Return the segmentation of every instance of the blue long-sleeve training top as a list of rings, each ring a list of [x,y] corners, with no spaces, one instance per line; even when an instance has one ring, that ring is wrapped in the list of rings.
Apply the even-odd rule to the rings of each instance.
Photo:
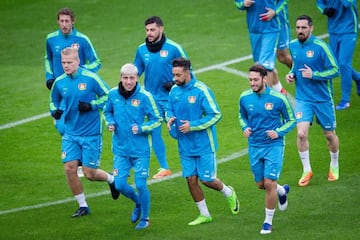
[[[107,95],[109,90],[109,86],[103,80],[99,75],[83,68],[79,68],[75,74],[71,75],[64,74],[56,79],[50,93],[50,112],[52,113],[58,109],[63,110],[64,119],[65,133],[70,135],[83,136],[97,135],[102,133],[103,129],[103,124],[102,109],[107,99]],[[85,102],[91,104],[92,110],[88,112],[81,113],[78,107],[79,101]]]
[[[141,157],[150,155],[150,134],[153,129],[161,125],[162,118],[160,116],[154,99],[150,93],[137,84],[135,92],[130,97],[126,99],[119,93],[118,87],[111,89],[108,95],[108,100],[104,108],[104,113],[107,125],[115,125],[115,131],[112,138],[112,152],[116,155],[131,157]],[[137,125],[140,131],[136,134],[132,134],[132,126]]]
[[[179,153],[183,156],[200,156],[204,154],[214,153],[217,149],[218,145],[216,131],[216,124],[221,118],[221,113],[218,105],[212,92],[203,82],[199,81],[192,75],[192,80],[183,86],[179,86],[175,85],[171,90],[169,94],[169,108],[166,112],[166,118],[176,117],[175,135],[178,141]],[[184,134],[177,130],[183,124],[180,120],[187,120],[190,124],[190,132]]]
[[[248,128],[251,128],[252,133],[248,139],[249,146],[258,147],[284,146],[284,136],[295,127],[296,122],[293,110],[286,96],[268,87],[265,90],[262,94],[255,93],[252,89],[245,91],[240,95],[239,102],[239,122],[243,131]],[[266,131],[275,130],[278,134],[278,138],[274,139],[269,138]]]

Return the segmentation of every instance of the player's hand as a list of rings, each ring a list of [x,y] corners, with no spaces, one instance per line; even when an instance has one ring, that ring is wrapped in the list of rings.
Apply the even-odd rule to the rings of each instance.
[[[256,2],[254,0],[244,0],[244,7],[250,7]]]
[[[108,126],[108,131],[111,132],[115,131],[115,125],[112,124]]]
[[[179,131],[183,133],[187,133],[190,132],[190,124],[188,120],[181,120],[179,121],[183,124],[179,127]]]
[[[296,78],[295,79],[295,74],[293,73],[289,73],[291,74],[287,74],[285,78],[288,83],[293,83],[294,82]]]
[[[79,101],[78,108],[80,112],[88,112],[92,110],[92,108],[90,103],[86,103],[86,102]]]
[[[171,128],[171,127],[173,123],[176,119],[176,117],[173,117],[169,119],[167,123],[167,127],[170,132]]]
[[[57,120],[59,120],[61,117],[63,113],[63,110],[60,110],[58,109],[52,113],[52,116]]]
[[[308,65],[304,64],[304,68],[299,69],[302,73],[302,77],[310,79],[312,79],[313,72],[312,71],[312,70]]]
[[[335,8],[325,8],[323,11],[323,13],[329,17],[331,17],[335,14],[336,10]]]
[[[260,20],[263,21],[270,21],[275,15],[275,11],[273,9],[269,8],[265,7],[267,8],[265,8],[267,12],[259,15],[260,16]]]
[[[50,91],[54,82],[54,79],[48,79],[46,82],[46,86]]]
[[[274,139],[278,138],[278,133],[274,130],[270,130],[266,131],[268,137],[272,139]]]
[[[249,127],[245,129],[243,133],[244,137],[248,138],[252,133],[252,129]]]

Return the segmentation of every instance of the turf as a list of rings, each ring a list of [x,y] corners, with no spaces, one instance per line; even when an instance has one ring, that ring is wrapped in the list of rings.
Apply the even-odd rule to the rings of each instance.
[[[285,212],[276,211],[274,219],[274,230],[271,236],[260,236],[259,232],[264,216],[264,192],[257,189],[251,175],[246,152],[247,142],[242,136],[237,118],[238,112],[237,102],[240,92],[248,88],[247,79],[221,68],[204,69],[211,66],[251,55],[244,13],[237,11],[232,1],[179,0],[167,1],[99,1],[93,0],[85,1],[5,0],[0,2],[0,70],[1,74],[0,89],[1,116],[0,121],[1,164],[0,179],[0,239],[208,239],[334,239],[355,239],[357,226],[360,219],[359,168],[360,99],[353,88],[350,110],[337,112],[338,132],[340,140],[340,180],[332,183],[327,181],[329,155],[323,133],[317,124],[310,129],[311,158],[314,176],[310,186],[305,188],[297,187],[297,181],[301,174],[301,167],[296,148],[296,130],[292,131],[287,138],[284,168],[279,182],[290,184],[289,205]],[[65,5],[73,8],[77,15],[76,28],[90,37],[104,65],[99,73],[112,87],[119,82],[119,69],[124,63],[132,62],[137,45],[144,41],[144,19],[151,15],[159,15],[164,19],[166,36],[182,44],[192,61],[197,77],[208,84],[213,90],[224,116],[218,126],[219,148],[217,155],[219,160],[218,175],[225,183],[234,187],[240,199],[241,210],[239,215],[232,216],[223,195],[204,188],[207,203],[214,219],[213,223],[189,228],[186,224],[198,216],[198,211],[190,196],[184,179],[180,177],[180,167],[176,142],[169,137],[165,129],[163,134],[166,142],[169,163],[176,176],[166,181],[156,182],[150,181],[151,201],[151,226],[143,231],[135,231],[130,219],[133,204],[123,197],[116,201],[112,200],[106,183],[83,181],[92,214],[83,218],[73,219],[69,217],[77,207],[66,184],[63,167],[60,161],[60,136],[55,132],[50,116],[12,127],[8,124],[48,112],[49,91],[45,87],[43,64],[46,34],[56,29],[56,11]],[[326,18],[319,13],[314,2],[309,0],[299,1],[291,0],[289,6],[292,26],[297,15],[305,13],[313,17],[315,25],[315,36],[327,33]],[[111,135],[105,132],[101,167],[109,172],[112,168]],[[244,60],[225,66],[231,69],[246,72],[252,60]],[[334,80],[335,102],[340,99],[340,78]],[[359,41],[354,56],[354,66],[360,71]],[[283,65],[277,64],[281,80],[288,70]],[[152,155],[151,164],[151,176],[159,166]],[[294,87],[283,82],[289,92],[294,94]]]

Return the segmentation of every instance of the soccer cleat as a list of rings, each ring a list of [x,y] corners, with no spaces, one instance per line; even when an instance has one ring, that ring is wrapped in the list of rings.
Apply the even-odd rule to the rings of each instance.
[[[288,94],[285,88],[281,88],[280,93],[281,93],[286,96],[288,95]]]
[[[233,215],[234,214],[238,214],[239,212],[239,201],[235,191],[234,191],[233,187],[230,186],[228,187],[232,190],[232,194],[226,198],[228,202],[230,209]]]
[[[132,223],[136,223],[139,219],[141,214],[141,209],[140,205],[137,205],[134,209],[131,216],[131,221]]]
[[[149,227],[150,224],[149,219],[141,219],[140,221],[135,228],[137,230],[141,230],[146,228]]]
[[[278,204],[279,210],[284,211],[287,207],[288,205],[287,196],[290,190],[290,189],[289,185],[285,184],[283,186],[285,190],[285,194],[282,196],[278,195],[278,200],[279,198]]]
[[[71,217],[75,218],[76,217],[80,217],[90,214],[90,208],[88,207],[80,207]]]
[[[302,174],[302,176],[298,182],[298,185],[302,187],[307,186],[310,182],[311,178],[313,177],[313,173],[310,171],[311,172],[306,172]]]
[[[196,219],[191,222],[188,223],[189,226],[193,226],[205,223],[209,223],[213,221],[212,217],[211,216],[207,217],[203,215],[199,215]]]
[[[339,179],[339,167],[330,167],[328,175],[328,181],[335,181]]]
[[[270,234],[272,231],[272,225],[268,224],[269,223],[264,223],[260,232],[260,234]]]
[[[169,176],[171,175],[171,171],[169,169],[159,168],[158,171],[158,173],[153,176],[153,179],[159,179],[164,177]]]
[[[118,199],[120,195],[120,193],[115,187],[115,182],[111,182],[113,183],[109,184],[110,189],[112,197],[114,200]]]
[[[336,107],[336,110],[342,110],[346,109],[350,107],[350,102],[348,102],[341,100]]]

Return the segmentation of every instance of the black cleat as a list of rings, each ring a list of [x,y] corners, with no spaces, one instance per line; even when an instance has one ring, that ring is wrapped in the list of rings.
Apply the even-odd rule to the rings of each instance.
[[[115,182],[114,182],[110,184],[109,185],[112,197],[114,200],[118,199],[120,195],[120,193],[115,187]]]
[[[76,217],[80,217],[90,214],[90,208],[88,207],[80,207],[71,217],[75,218]]]

